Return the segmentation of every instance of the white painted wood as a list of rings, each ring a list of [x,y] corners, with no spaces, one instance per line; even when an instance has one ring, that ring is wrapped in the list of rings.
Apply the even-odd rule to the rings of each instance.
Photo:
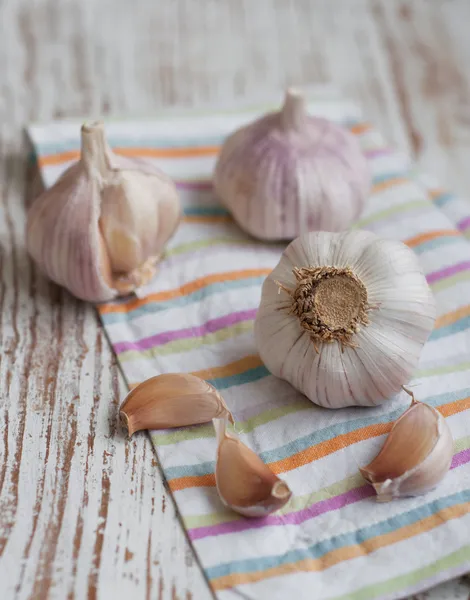
[[[203,599],[212,597],[175,516],[174,506],[163,485],[150,442],[143,433],[128,443],[123,437],[116,417],[121,383],[114,359],[93,310],[47,282],[32,266],[24,250],[24,199],[32,195],[33,173],[29,170],[21,128],[27,121],[81,115],[152,114],[165,105],[224,101],[273,91],[290,83],[334,82],[357,102],[395,145],[415,156],[420,163],[459,191],[469,194],[470,87],[470,5],[467,0],[410,0],[406,2],[347,0],[163,0],[152,2],[144,0],[3,0],[0,4],[0,337],[0,599],[86,598]],[[470,586],[463,578],[419,597],[466,599]]]

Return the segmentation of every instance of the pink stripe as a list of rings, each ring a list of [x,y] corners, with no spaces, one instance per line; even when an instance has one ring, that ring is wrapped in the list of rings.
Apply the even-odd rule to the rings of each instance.
[[[321,515],[344,507],[375,495],[375,491],[371,485],[367,484],[334,497],[316,503],[305,509],[285,515],[272,515],[264,518],[254,519],[244,519],[208,526],[196,528],[189,530],[189,536],[191,540],[195,540],[207,537],[239,532],[251,529],[261,528],[266,526],[297,525]],[[450,469],[458,467],[470,462],[470,448],[454,455]]]
[[[457,224],[458,229],[463,231],[470,227],[470,216],[464,219]]]
[[[427,275],[426,278],[429,284],[435,283],[436,282],[447,277],[449,277],[461,272],[466,271],[470,269],[470,261],[464,261],[464,262],[449,266],[439,271],[434,272]]]
[[[136,342],[125,341],[114,344],[114,349],[116,353],[121,353],[130,350],[142,351],[171,342],[179,340],[202,336],[215,332],[238,323],[251,320],[255,318],[257,310],[251,309],[227,314],[222,317],[208,321],[204,324],[198,327],[193,327],[160,333],[140,340]]]
[[[470,460],[470,448],[465,450],[464,450],[454,455],[451,465],[450,469],[453,469],[464,464],[468,463]]]
[[[368,150],[364,152],[365,156],[370,159],[377,158],[377,157],[389,155],[392,151],[388,148],[377,148],[372,150]]]
[[[211,191],[213,188],[212,182],[209,180],[205,181],[176,181],[175,184],[178,189],[182,189],[194,191]]]
[[[305,509],[287,515],[271,516],[261,518],[240,520],[223,523],[216,525],[197,528],[189,531],[189,536],[191,540],[200,539],[206,537],[238,532],[270,526],[276,526],[288,524],[293,524],[297,525],[325,513],[341,508],[359,501],[365,498],[375,495],[375,490],[371,485],[366,485],[361,487],[353,489],[345,493],[332,498],[318,502]]]

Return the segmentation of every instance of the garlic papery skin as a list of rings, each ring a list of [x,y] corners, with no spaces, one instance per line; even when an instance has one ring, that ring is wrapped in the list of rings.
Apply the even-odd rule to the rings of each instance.
[[[417,401],[413,397],[412,404],[394,424],[381,451],[370,464],[359,470],[367,482],[371,483],[377,492],[377,500],[384,502],[400,497],[414,496],[426,493],[438,485],[450,468],[454,450],[454,443],[450,429],[445,419],[439,411],[428,405]]]
[[[230,210],[240,227],[255,237],[265,240],[290,240],[308,231],[341,231],[347,229],[361,214],[371,186],[371,179],[366,158],[353,134],[332,122],[308,115],[304,98],[298,90],[287,89],[284,105],[279,112],[268,114],[231,134],[223,145],[214,171],[214,188],[221,202]]]
[[[409,381],[418,363],[421,350],[433,327],[436,314],[434,299],[414,253],[401,242],[381,239],[371,232],[355,230],[343,233],[314,232],[301,236],[287,247],[278,264],[264,282],[261,300],[254,327],[256,343],[261,358],[272,374],[286,380],[316,404],[331,408],[358,405],[371,406],[380,404],[401,390],[401,386]]]
[[[117,296],[128,294],[149,281],[156,272],[156,264],[160,258],[166,244],[179,223],[181,211],[175,185],[166,175],[146,162],[116,155],[107,144],[103,123],[95,123],[81,128],[81,159],[69,168],[52,187],[42,193],[33,203],[28,212],[27,229],[27,245],[29,253],[48,277],[82,299],[93,302],[107,301]]]
[[[280,509],[290,500],[292,493],[287,484],[273,473],[254,452],[241,442],[234,434],[227,431],[227,419],[221,418],[213,420],[218,446],[215,476],[218,493],[223,503],[234,511],[246,517],[264,517]]]
[[[127,396],[121,405],[120,412],[121,420],[126,427],[130,437],[137,431],[148,429],[154,430],[194,425],[210,422],[214,418],[225,417],[233,424],[233,418],[222,397],[212,385],[196,376],[191,374],[179,373],[170,373],[153,377],[136,386]]]

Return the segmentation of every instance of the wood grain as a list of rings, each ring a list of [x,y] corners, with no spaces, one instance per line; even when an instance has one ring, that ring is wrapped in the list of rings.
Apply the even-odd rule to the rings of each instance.
[[[117,367],[94,310],[46,281],[29,261],[24,248],[24,208],[38,188],[21,127],[27,122],[80,115],[153,114],[162,106],[175,103],[189,105],[268,93],[291,83],[333,82],[362,105],[367,114],[396,145],[461,193],[470,194],[470,40],[468,33],[470,6],[467,0],[416,0],[390,2],[385,0],[229,0],[166,0],[158,2],[114,0],[5,0],[0,3],[0,267],[0,598],[21,600],[119,598],[188,600],[212,597],[175,514],[174,506],[163,484],[151,443],[143,433],[125,441],[117,419],[117,408],[124,389]],[[419,598],[467,598],[470,587],[463,579],[440,587]]]

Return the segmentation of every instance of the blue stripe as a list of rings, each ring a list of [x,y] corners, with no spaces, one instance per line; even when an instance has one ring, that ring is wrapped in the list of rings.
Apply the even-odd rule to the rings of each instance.
[[[430,240],[422,243],[412,248],[416,255],[420,255],[428,251],[434,250],[442,246],[451,244],[456,243],[464,243],[466,247],[469,243],[460,236],[444,236],[439,238]]]
[[[373,185],[377,185],[393,179],[408,179],[411,184],[410,174],[409,171],[402,171],[398,172],[385,173],[380,175],[375,175],[372,179]]]
[[[271,375],[269,371],[263,366],[232,376],[210,380],[210,383],[215,387],[220,390],[247,383],[250,383]],[[429,337],[429,341],[435,341],[444,337],[459,333],[464,331],[470,327],[470,316],[467,316],[449,325],[434,330]]]
[[[209,579],[214,579],[235,573],[244,573],[265,570],[287,564],[309,559],[318,559],[330,552],[345,547],[358,544],[362,544],[375,537],[393,532],[407,526],[411,525],[431,516],[435,513],[452,506],[470,501],[470,490],[465,490],[423,505],[419,507],[384,520],[378,523],[360,528],[355,531],[337,535],[312,545],[304,549],[293,550],[282,554],[242,560],[221,564],[206,569],[206,574]]]
[[[435,205],[440,208],[442,207],[450,201],[455,198],[455,195],[450,193],[444,193],[432,199],[432,200]]]
[[[275,462],[289,457],[310,447],[334,438],[340,435],[347,434],[361,428],[376,424],[394,422],[404,411],[404,407],[400,407],[393,411],[376,416],[365,417],[331,425],[290,442],[278,448],[266,451],[260,454],[260,458],[266,463]],[[164,469],[166,478],[169,480],[181,477],[205,475],[214,473],[215,461],[174,467]],[[420,400],[435,407],[467,398],[470,394],[470,387],[446,393]],[[364,409],[358,408],[356,412],[360,413]],[[369,413],[374,410],[370,408]]]
[[[221,390],[236,386],[255,382],[268,376],[271,375],[265,366],[262,365],[235,375],[225,377],[212,379],[208,380],[216,389]]]
[[[125,138],[113,136],[108,136],[107,140],[111,147],[117,147],[128,148],[139,147],[153,149],[170,149],[191,147],[192,148],[220,145],[227,135],[218,134],[204,137],[197,135],[180,139],[170,138],[159,136],[147,139],[143,139],[127,136]],[[63,152],[80,150],[80,141],[77,127],[77,136],[53,142],[43,142],[35,144],[37,152],[40,156],[57,154]],[[359,124],[357,121],[349,119],[341,120],[343,126],[349,128]]]
[[[455,322],[446,326],[433,330],[429,338],[429,341],[435,341],[444,337],[464,331],[470,327],[470,316],[462,318]]]
[[[218,293],[223,293],[232,290],[261,285],[266,277],[257,276],[233,281],[218,282],[210,284],[187,295],[178,297],[170,300],[159,302],[157,301],[143,305],[127,313],[106,313],[101,315],[101,319],[105,325],[110,325],[116,323],[130,321],[142,316],[154,314],[165,310],[184,307],[204,300]]]
[[[190,206],[184,207],[184,212],[185,216],[223,216],[230,215],[230,212],[222,206],[214,205],[212,206]]]

